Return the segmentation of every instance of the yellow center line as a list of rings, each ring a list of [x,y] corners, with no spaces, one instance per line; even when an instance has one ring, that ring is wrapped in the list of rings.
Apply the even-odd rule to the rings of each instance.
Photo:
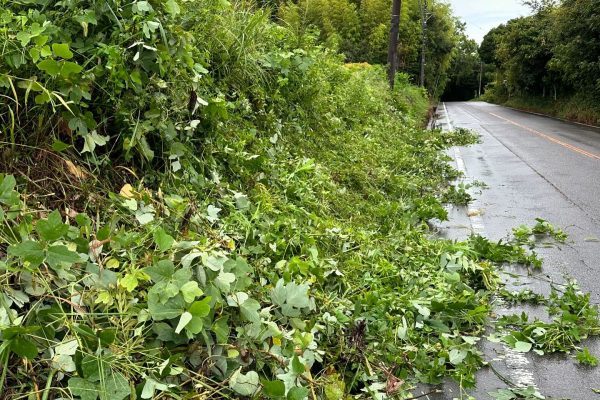
[[[488,113],[495,117],[526,130],[534,134],[552,142],[560,145],[568,149],[583,155],[589,158],[600,160],[600,155],[595,154],[587,151],[571,144],[564,142],[554,137],[516,122],[501,116],[493,113]]]

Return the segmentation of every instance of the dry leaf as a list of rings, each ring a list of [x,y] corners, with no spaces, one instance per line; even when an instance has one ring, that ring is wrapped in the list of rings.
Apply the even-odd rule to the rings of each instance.
[[[404,383],[404,381],[395,377],[389,373],[388,378],[386,384],[386,394],[391,395],[392,395],[399,391]]]
[[[78,179],[84,179],[87,177],[87,173],[79,167],[69,160],[64,160],[64,162],[69,173]]]
[[[126,184],[121,188],[120,193],[120,195],[126,198],[132,198],[134,197],[133,188],[130,184]]]

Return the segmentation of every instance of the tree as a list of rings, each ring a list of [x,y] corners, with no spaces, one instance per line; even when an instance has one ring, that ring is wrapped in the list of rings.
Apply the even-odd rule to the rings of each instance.
[[[499,68],[500,64],[501,64],[497,57],[497,51],[502,37],[505,33],[507,27],[503,24],[497,27],[492,29],[485,35],[481,44],[479,48],[479,54],[482,61],[487,64],[492,64]]]
[[[453,53],[458,42],[458,37],[456,33],[455,19],[452,15],[450,6],[444,3],[434,3],[429,6],[430,17],[427,24],[426,39],[427,46],[425,54],[427,62],[425,66],[425,86],[430,94],[435,98],[439,97],[444,91],[448,78],[448,71],[450,67]]]
[[[477,43],[473,40],[468,38],[465,33],[465,23],[457,22],[457,30],[458,42],[452,60],[451,66],[449,70],[449,80],[443,98],[447,100],[468,100],[475,97],[479,89],[479,80],[482,69],[482,63],[479,55]]]
[[[437,96],[442,92],[447,80],[453,49],[457,42],[454,21],[451,8],[444,3],[428,0],[426,30],[422,23],[423,0],[404,0],[394,6],[401,5],[398,12],[392,14],[397,15],[398,28],[392,27],[390,15],[390,0],[298,0],[298,3],[289,3],[279,8],[279,15],[284,22],[301,30],[311,27],[317,28],[322,42],[343,52],[348,62],[366,62],[374,64],[390,64],[395,61],[394,71],[398,69],[408,73],[414,82],[420,81],[420,56],[424,56],[428,63],[424,64],[424,78],[425,86],[432,95]],[[399,38],[393,47],[391,41],[395,38]],[[397,52],[391,59],[391,51]]]
[[[552,60],[551,67],[560,73],[565,82],[571,85],[579,91],[600,95],[600,3],[596,0],[565,0],[556,13],[556,22],[554,32],[556,42],[554,59]]]
[[[400,17],[401,8],[402,4],[401,0],[393,0],[391,15],[391,23],[388,52],[388,77],[390,86],[393,90],[398,63],[397,53],[398,49],[398,40]]]

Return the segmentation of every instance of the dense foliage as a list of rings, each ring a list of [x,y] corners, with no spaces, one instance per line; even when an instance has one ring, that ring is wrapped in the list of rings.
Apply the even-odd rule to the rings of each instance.
[[[499,287],[494,263],[509,261],[538,265],[540,261],[516,243],[492,243],[478,236],[463,244],[433,239],[426,220],[447,216],[439,200],[452,191],[447,182],[458,177],[441,151],[451,145],[472,143],[476,138],[464,131],[443,133],[421,129],[429,105],[424,90],[410,85],[408,75],[400,75],[394,91],[388,89],[383,67],[343,63],[343,57],[321,45],[312,34],[274,23],[270,11],[221,0],[101,1],[0,0],[0,164],[0,388],[2,398],[80,399],[169,398],[322,398],[329,399],[406,397],[415,382],[438,383],[451,375],[465,388],[474,384],[474,372],[484,363],[476,344],[484,333],[492,291]],[[540,342],[540,349],[568,351],[586,335],[598,334],[594,310],[586,297],[573,290],[570,324],[585,322],[586,330],[559,347]],[[502,340],[521,348],[524,337],[512,334]],[[528,327],[523,320],[506,320],[506,329]],[[563,299],[557,295],[551,304],[557,307]]]
[[[483,61],[495,67],[493,83],[489,88],[488,99],[534,108],[541,108],[565,117],[593,123],[600,121],[600,110],[597,105],[597,100],[600,93],[600,61],[600,31],[598,21],[600,13],[600,4],[593,0],[565,0],[560,2],[546,1],[532,3],[534,15],[515,19],[490,31],[483,40],[480,53]]]
[[[457,23],[457,34],[459,39],[454,51],[450,68],[448,71],[449,78],[442,99],[446,101],[460,101],[469,100],[479,95],[480,85],[483,88],[487,80],[485,76],[487,68],[483,64],[479,54],[479,47],[477,42],[467,36],[465,32],[465,28],[464,24]]]
[[[279,14],[284,23],[299,31],[316,27],[320,35],[320,39],[331,47],[338,49],[352,62],[368,62],[374,64],[385,64],[387,59],[388,40],[390,27],[390,13],[391,3],[387,0],[368,0],[359,2],[351,0],[301,0],[287,3],[279,8]],[[440,2],[417,0],[404,0],[402,4],[399,47],[399,68],[408,73],[414,82],[418,82],[420,70],[421,54],[423,47],[423,33],[425,36],[425,85],[433,98],[439,97],[445,88],[454,48],[459,38],[456,29],[457,23],[448,4]],[[423,16],[426,20],[423,32]]]

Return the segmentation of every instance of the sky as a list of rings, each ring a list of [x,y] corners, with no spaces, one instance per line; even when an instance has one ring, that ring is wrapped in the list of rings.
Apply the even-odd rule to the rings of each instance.
[[[528,7],[522,5],[520,0],[448,0],[454,10],[454,14],[467,23],[466,30],[468,36],[480,43],[487,32],[494,27],[511,19],[529,14],[530,12]]]

